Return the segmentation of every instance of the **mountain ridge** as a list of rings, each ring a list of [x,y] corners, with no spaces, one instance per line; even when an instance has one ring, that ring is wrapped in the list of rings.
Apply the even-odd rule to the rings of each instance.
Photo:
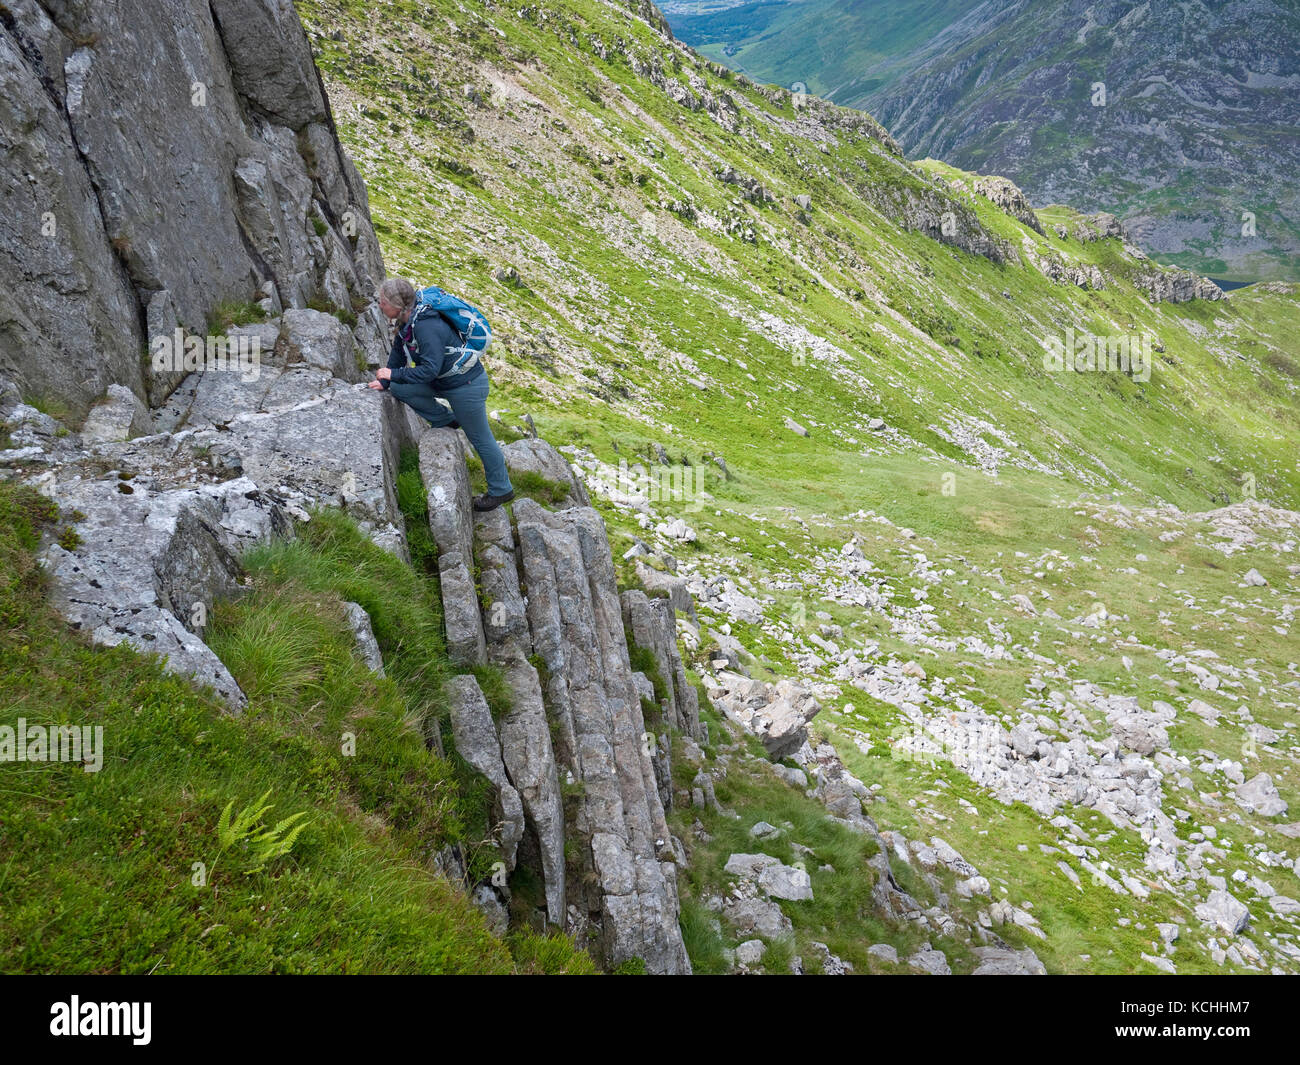
[[[1277,4],[1200,6],[1117,3],[1060,5],[1005,2],[948,5],[934,18],[933,6],[910,11],[934,36],[896,41],[882,28],[874,0],[847,5],[813,2],[789,5],[762,37],[745,37],[744,6],[723,12],[738,24],[708,32],[740,41],[726,46],[761,79],[808,83],[809,90],[873,112],[915,156],[932,155],[955,165],[1007,174],[1039,204],[1058,202],[1119,213],[1148,252],[1163,260],[1229,279],[1254,280],[1295,277],[1297,230],[1294,196],[1274,175],[1286,172],[1296,157],[1294,96],[1296,23],[1294,13]],[[695,18],[687,6],[673,9],[678,32],[691,39]],[[724,60],[721,44],[707,44],[706,52]],[[1105,99],[1098,105],[1098,86],[1105,84]]]

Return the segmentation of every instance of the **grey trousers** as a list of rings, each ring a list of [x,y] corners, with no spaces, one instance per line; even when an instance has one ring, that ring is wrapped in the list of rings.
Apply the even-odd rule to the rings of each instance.
[[[479,380],[444,392],[436,390],[427,384],[390,383],[389,391],[435,427],[446,427],[453,419],[459,423],[484,466],[489,494],[499,496],[508,494],[513,490],[500,447],[492,433],[487,417],[486,402],[489,392],[489,382],[485,373]],[[444,399],[451,405],[451,412],[437,400]]]

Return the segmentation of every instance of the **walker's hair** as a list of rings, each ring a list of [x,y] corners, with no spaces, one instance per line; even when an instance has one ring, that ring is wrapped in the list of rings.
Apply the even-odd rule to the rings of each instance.
[[[416,299],[415,289],[409,281],[400,277],[388,277],[380,285],[376,296],[389,304],[405,311],[414,306]]]

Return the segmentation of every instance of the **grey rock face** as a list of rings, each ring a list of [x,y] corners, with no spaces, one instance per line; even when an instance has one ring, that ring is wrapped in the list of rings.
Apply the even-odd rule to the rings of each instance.
[[[462,675],[449,679],[446,688],[456,750],[492,783],[496,793],[495,814],[499,831],[498,846],[508,869],[514,869],[518,846],[524,834],[525,818],[523,803],[505,768],[499,734],[477,681],[472,675]]]
[[[1040,253],[1027,239],[1022,245],[1027,259],[1050,280],[1059,284],[1069,284],[1082,288],[1096,290],[1104,289],[1106,284],[1105,276],[1095,264],[1064,260],[1056,255]]]
[[[1181,303],[1196,299],[1215,301],[1225,299],[1225,293],[1212,281],[1186,270],[1174,270],[1166,271],[1154,270],[1135,278],[1135,284],[1147,293],[1152,302],[1162,302]]]
[[[569,898],[601,928],[603,952],[610,965],[638,955],[654,973],[690,971],[677,922],[675,871],[652,752],[657,747],[646,727],[629,661],[613,562],[603,522],[594,510],[578,506],[552,513],[526,498],[514,504],[520,568],[527,591],[527,613],[533,646],[546,665],[548,710],[556,723],[556,750],[564,771],[582,784],[581,804],[568,829],[589,845],[583,847],[578,868],[590,871],[595,887],[574,884]]]
[[[73,141],[61,103],[48,94],[42,81],[42,69],[61,90],[63,62],[72,45],[34,2],[22,8],[22,20],[0,29],[0,176],[0,374],[12,378],[24,393],[54,392],[79,415],[115,381],[142,392],[138,359],[143,343],[133,288],[105,230],[93,184]],[[51,380],[50,365],[60,366],[59,380]]]
[[[319,295],[346,309],[368,298],[383,269],[362,185],[336,137],[303,29],[289,0],[181,0],[162,6],[137,0],[111,4],[16,4],[0,29],[0,134],[8,147],[0,167],[0,322],[0,372],[13,377],[24,391],[63,399],[77,419],[114,382],[158,404],[184,374],[141,366],[140,351],[180,327],[198,336],[208,333],[207,316],[220,301],[296,307]]]
[[[667,600],[650,598],[640,591],[630,590],[621,596],[624,623],[636,645],[650,651],[654,656],[656,667],[666,686],[665,711],[670,722],[693,739],[700,740],[698,695],[686,677],[684,665],[677,648],[676,629],[672,606]]]
[[[327,117],[327,107],[308,43],[290,0],[213,0],[212,5],[237,91],[257,110],[295,131]]]

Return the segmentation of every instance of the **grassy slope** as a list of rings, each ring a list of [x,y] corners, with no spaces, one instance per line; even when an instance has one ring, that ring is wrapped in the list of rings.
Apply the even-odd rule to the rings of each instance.
[[[207,636],[251,698],[245,715],[231,718],[212,700],[127,648],[91,649],[51,612],[31,551],[53,515],[35,492],[0,482],[0,659],[0,723],[102,725],[106,760],[100,773],[61,763],[5,764],[0,799],[5,845],[0,868],[0,970],[8,972],[489,972],[592,971],[591,961],[568,941],[524,933],[505,943],[494,939],[464,894],[431,870],[434,852],[458,841],[474,856],[482,851],[481,791],[467,768],[426,751],[425,733],[440,717],[439,680],[448,672],[436,595],[410,568],[372,545],[338,512],[320,514],[298,542],[265,547],[249,558],[250,593],[218,608]],[[267,825],[301,812],[308,823],[289,853],[259,870],[240,844],[222,852],[216,825],[227,802],[239,811],[269,790]],[[388,679],[376,679],[355,656],[341,604],[347,598],[367,608],[389,665]],[[205,886],[195,886],[196,861],[206,866]],[[355,735],[355,755],[344,754],[345,732]]]
[[[1225,574],[1256,565],[1284,590],[1287,575],[1261,551],[1230,562],[1187,538],[1172,545],[1109,526],[1074,504],[1082,495],[1200,510],[1241,498],[1249,474],[1261,499],[1298,504],[1295,332],[1300,320],[1294,289],[1247,289],[1223,304],[1152,305],[1125,280],[1142,268],[1114,240],[1087,244],[1034,234],[977,196],[968,205],[991,234],[1107,272],[1108,286],[1098,292],[1050,283],[1027,262],[1000,266],[902,229],[874,206],[879,188],[925,189],[921,169],[964,184],[968,177],[935,163],[911,171],[862,138],[834,132],[826,154],[795,128],[791,103],[691,61],[617,6],[579,0],[560,11],[392,3],[408,33],[375,33],[361,3],[301,2],[343,135],[365,176],[391,270],[442,281],[485,308],[501,340],[491,371],[505,436],[527,410],[549,439],[583,445],[611,464],[661,443],[676,461],[723,455],[732,477],[712,476],[706,508],[688,517],[700,540],[676,551],[689,568],[748,579],[773,596],[764,625],[734,628],[780,674],[801,672],[791,638],[807,642],[792,618],[830,610],[852,644],[873,638],[905,660],[918,652],[891,635],[883,617],[823,602],[815,588],[775,591],[773,581],[804,577],[817,558],[858,534],[906,604],[913,551],[944,559],[966,583],[933,598],[943,630],[957,635],[1004,624],[1017,646],[1044,644],[1073,675],[1148,698],[1187,686],[1152,658],[1123,671],[1116,647],[1131,634],[1148,648],[1202,646],[1241,662],[1243,636],[1272,683],[1291,676],[1296,645],[1258,614],[1244,629],[1228,612],[1190,615],[1183,596],[1216,607]],[[868,781],[886,781],[892,801],[880,822],[920,835],[940,822],[953,844],[1009,891],[1037,899],[1050,944],[1034,944],[1056,970],[1130,969],[1175,901],[1157,899],[1101,933],[1104,915],[1134,900],[1093,899],[1085,906],[1036,842],[1056,845],[1058,833],[1022,807],[998,811],[1009,823],[992,839],[949,798],[961,793],[985,812],[997,805],[950,766],[918,767],[889,757],[895,710],[853,691],[854,713],[824,715],[847,760]],[[1166,349],[1146,385],[1112,374],[1047,374],[1041,366],[1042,340],[1070,328],[1101,335],[1153,332]],[[1024,700],[1032,662],[988,662],[960,652],[924,663],[985,705],[1009,710]],[[592,54],[620,37],[639,64],[740,100],[737,132],[671,101],[616,52]],[[1096,634],[1007,617],[1013,578],[1069,619],[1100,597],[1128,623],[1099,646]],[[998,427],[1006,456],[995,478],[934,430],[977,419]],[[760,209],[715,179],[724,163],[760,179],[778,198]],[[837,347],[829,358],[784,343],[761,320],[766,311]],[[920,544],[852,516],[864,508],[916,531]],[[1103,841],[1110,857],[1130,864],[1139,850],[1118,832]],[[605,512],[616,539],[642,533],[623,511]],[[687,199],[722,226],[684,219],[676,205]],[[1187,958],[1202,965],[1204,938],[1188,932]],[[1154,560],[1138,580],[1124,571],[1139,552]],[[865,429],[874,415],[899,432],[882,440]],[[867,726],[870,757],[843,740]],[[812,430],[805,440],[781,427],[788,415]],[[754,243],[724,231],[728,221],[755,230]],[[1075,220],[1068,208],[1047,208],[1043,222]],[[1258,721],[1286,717],[1281,706],[1255,709]],[[1272,766],[1287,797],[1290,760]],[[1068,565],[1041,570],[1049,551],[1068,556]],[[809,193],[814,210],[802,216],[791,199]],[[1026,854],[1000,846],[1006,838],[1024,841]],[[508,264],[520,282],[493,279]]]

